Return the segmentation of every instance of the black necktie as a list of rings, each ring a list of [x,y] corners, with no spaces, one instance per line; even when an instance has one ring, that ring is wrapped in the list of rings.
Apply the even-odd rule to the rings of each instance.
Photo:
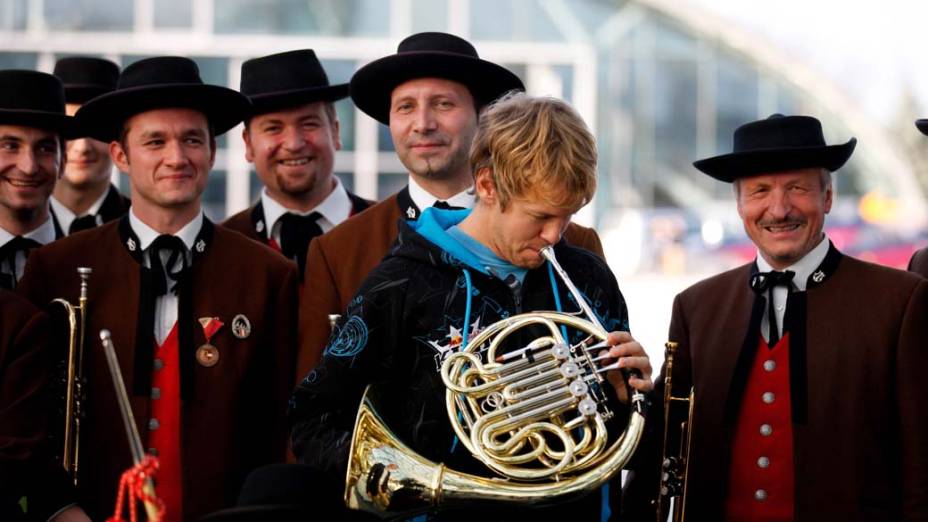
[[[322,216],[317,211],[305,216],[289,213],[285,214],[278,219],[281,224],[280,234],[281,240],[281,251],[286,258],[296,260],[301,278],[304,272],[308,246],[312,238],[324,233],[316,221]]]
[[[168,277],[173,281],[170,290],[177,296],[177,285],[180,278],[188,268],[187,249],[182,240],[176,236],[168,235],[159,235],[148,248],[153,278],[153,292],[156,297],[168,294]],[[169,252],[166,262],[163,263],[161,252]]]
[[[465,207],[455,206],[449,205],[446,201],[438,200],[432,206],[435,208],[445,210],[461,210]]]
[[[789,289],[796,272],[787,270],[782,272],[777,271],[763,272],[759,272],[753,275],[751,281],[751,287],[757,294],[766,293],[768,313],[768,346],[771,348],[775,346],[779,339],[779,333],[773,301],[773,289],[778,286],[784,286]]]
[[[93,228],[97,226],[96,215],[91,214],[76,218],[70,223],[68,234],[70,235],[75,233],[81,231]]]
[[[3,272],[0,276],[0,287],[10,290],[16,288],[16,257],[19,252],[24,252],[28,258],[29,251],[40,246],[38,242],[34,240],[20,236],[16,236],[1,247],[0,245],[0,260]]]

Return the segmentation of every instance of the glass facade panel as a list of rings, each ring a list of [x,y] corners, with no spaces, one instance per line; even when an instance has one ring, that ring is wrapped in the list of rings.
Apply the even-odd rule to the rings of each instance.
[[[405,187],[408,181],[408,173],[380,173],[378,176],[377,200],[382,200]]]
[[[9,31],[19,31],[26,29],[27,9],[27,0],[0,0],[0,30]]]
[[[412,33],[431,31],[439,31],[446,32],[448,29],[448,9],[447,0],[412,0],[411,11],[412,9]]]
[[[390,132],[390,130],[388,126],[382,124],[378,124],[378,150],[382,152],[393,152],[395,149]]]
[[[134,2],[130,1],[95,0],[44,0],[43,7],[44,18],[47,26],[50,30],[71,31],[129,31],[133,29]]]
[[[158,0],[154,2],[154,24],[156,28],[188,28],[192,27],[192,8],[193,2],[190,0]]]
[[[472,37],[476,40],[558,42],[565,41],[564,37],[542,2],[535,0],[470,0],[470,25]]]
[[[389,2],[378,0],[224,0],[215,10],[215,29],[217,33],[245,34],[249,33],[266,34],[311,34],[341,36],[387,36],[389,32]]]
[[[716,148],[715,153],[722,153],[731,152],[733,134],[736,128],[743,124],[758,118],[759,105],[758,101],[759,93],[758,77],[756,69],[753,65],[719,54],[716,61],[717,65],[717,77],[715,102],[716,108]]]
[[[35,69],[37,64],[38,57],[37,53],[19,52],[0,52],[0,69]]]
[[[215,223],[223,221],[226,217],[226,171],[222,170],[214,170],[209,173],[206,187],[201,199],[203,210],[207,217]]]

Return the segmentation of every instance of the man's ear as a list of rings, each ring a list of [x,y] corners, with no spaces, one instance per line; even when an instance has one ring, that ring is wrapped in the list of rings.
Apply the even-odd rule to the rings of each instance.
[[[493,204],[497,199],[497,192],[493,176],[493,172],[491,167],[480,167],[475,174],[475,189],[479,199],[489,204]]]
[[[249,163],[253,163],[255,155],[253,150],[252,145],[250,134],[250,128],[247,126],[245,126],[242,131],[242,135],[243,141],[245,145],[245,158]]]
[[[109,146],[109,153],[114,163],[121,172],[128,173],[129,171],[129,160],[126,152],[119,141],[112,141]]]

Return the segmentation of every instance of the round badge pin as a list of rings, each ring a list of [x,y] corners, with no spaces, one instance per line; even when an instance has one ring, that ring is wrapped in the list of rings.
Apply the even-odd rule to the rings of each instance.
[[[207,368],[214,366],[219,362],[219,352],[217,348],[210,344],[204,344],[197,349],[196,356],[198,363]]]
[[[250,322],[246,316],[242,314],[239,314],[234,317],[231,325],[231,329],[234,336],[240,339],[245,339],[251,334],[251,326]]]

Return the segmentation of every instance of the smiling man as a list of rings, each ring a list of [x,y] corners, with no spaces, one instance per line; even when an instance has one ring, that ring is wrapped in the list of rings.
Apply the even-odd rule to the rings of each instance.
[[[72,126],[71,119],[65,112],[64,94],[61,82],[52,75],[31,71],[8,70],[0,72],[0,288],[13,289],[22,276],[27,257],[32,249],[54,241],[58,235],[49,212],[49,198],[64,167],[63,145],[66,134]]]
[[[85,408],[76,509],[83,509],[96,521],[113,511],[120,474],[133,465],[110,376],[96,337],[102,328],[110,329],[144,448],[161,459],[156,488],[166,505],[165,521],[191,520],[232,504],[246,474],[256,467],[286,459],[285,407],[293,383],[298,278],[294,266],[269,249],[234,232],[213,225],[202,213],[201,199],[216,152],[216,137],[238,124],[249,110],[248,100],[236,91],[202,83],[196,63],[182,57],[156,57],[132,63],[121,73],[117,89],[84,105],[78,113],[78,126],[90,136],[108,144],[110,158],[131,180],[132,207],[126,216],[34,252],[19,291],[41,306],[61,295],[73,302],[78,298],[76,267],[91,267],[84,371],[87,378]]]
[[[70,234],[106,223],[124,215],[129,206],[129,200],[120,194],[111,181],[113,163],[109,155],[108,144],[88,137],[68,140],[66,147],[67,160],[64,173],[57,184],[50,200],[53,217],[63,234]],[[92,99],[115,89],[120,67],[111,61],[93,57],[65,57],[56,62],[54,73],[63,83],[65,91],[66,112],[73,117],[83,104]]]
[[[297,50],[248,60],[242,64],[240,92],[250,98],[252,108],[242,134],[246,148],[246,160],[254,164],[256,173],[264,186],[259,199],[253,206],[229,218],[223,225],[270,246],[297,263],[299,275],[302,279],[309,241],[369,206],[369,202],[347,191],[334,174],[335,154],[341,147],[339,128],[334,102],[348,96],[348,84],[330,85],[324,69],[312,50]]]
[[[824,222],[833,205],[832,171],[839,169],[852,154],[857,140],[826,146],[820,122],[810,116],[776,116],[743,125],[734,132],[734,152],[694,162],[697,169],[733,186],[745,232],[757,248],[757,260],[698,283],[675,297],[669,340],[679,342],[672,378],[675,396],[687,396],[692,385],[696,397],[692,423],[685,515],[692,520],[841,520],[922,520],[928,512],[928,415],[928,383],[923,375],[928,359],[928,282],[908,273],[860,261],[839,252],[824,233]],[[625,508],[631,520],[654,520],[652,501],[659,490],[660,449],[652,445],[643,455],[627,486]],[[659,407],[648,420],[659,430],[664,421]],[[655,386],[662,397],[665,377],[663,373]]]

